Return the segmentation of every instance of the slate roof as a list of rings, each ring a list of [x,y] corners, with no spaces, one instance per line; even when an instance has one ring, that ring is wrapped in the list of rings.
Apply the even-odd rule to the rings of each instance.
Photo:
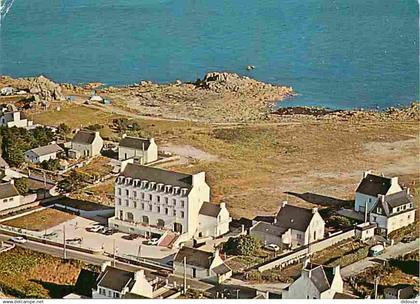
[[[412,208],[401,209],[399,212],[392,212],[392,209],[401,206],[406,205],[410,203],[413,203],[413,199],[411,195],[406,191],[408,190],[405,190],[392,194],[384,196],[384,202],[380,196],[372,209],[372,213],[377,214],[376,210],[378,206],[381,206],[384,211],[385,215],[388,217],[412,210],[414,207],[414,203]]]
[[[287,204],[284,206],[282,206],[276,216],[276,221],[275,225],[280,227],[287,228],[291,228],[295,230],[302,231],[306,231],[311,221],[314,214],[313,213],[312,209],[303,208]]]
[[[367,174],[365,178],[364,177],[356,190],[356,192],[376,197],[380,194],[385,195],[391,186],[391,178],[375,175],[371,174]]]
[[[309,265],[305,266],[305,270],[312,272],[311,273],[310,279],[319,292],[321,293],[331,288],[331,285],[334,277],[333,273],[333,269],[332,267],[328,267],[311,263],[307,263]]]
[[[124,147],[140,150],[145,149],[143,150],[148,150],[149,147],[151,143],[150,139],[134,137],[130,136],[125,136],[127,137],[122,138],[120,142],[119,141],[119,146]]]
[[[222,263],[222,264],[213,268],[212,271],[214,271],[217,275],[221,275],[231,272],[229,271],[233,271],[224,263]]]
[[[123,171],[120,176],[133,178],[134,179],[146,180],[151,182],[162,183],[168,185],[177,186],[183,188],[192,189],[192,175],[171,171],[141,165],[137,164],[128,163]]]
[[[258,222],[258,223],[254,225],[251,229],[253,231],[261,232],[270,234],[275,235],[279,237],[286,231],[287,231],[287,228],[280,227],[276,225],[265,222]]]
[[[211,217],[217,217],[219,214],[221,210],[220,206],[219,205],[207,202],[204,202],[201,207],[199,213],[200,214]]]
[[[182,247],[175,256],[174,261],[179,263],[183,263],[184,261],[184,257],[186,257],[186,261],[187,265],[188,265],[209,269],[212,261],[213,259],[213,254],[209,252],[199,250],[192,248],[186,247]]]
[[[43,146],[32,149],[27,151],[27,152],[31,152],[38,156],[42,156],[47,155],[54,153],[62,152],[64,151],[61,147],[56,144],[51,144],[49,145]]]
[[[0,184],[0,199],[10,198],[11,197],[18,196],[19,194],[19,193],[14,185],[10,183],[4,183]]]
[[[95,138],[96,133],[94,131],[86,130],[79,130],[76,134],[72,140],[72,142],[82,144],[92,144]]]
[[[131,272],[116,268],[107,265],[104,272],[102,272],[98,279],[98,286],[99,286],[121,292],[127,285],[130,291],[135,282],[134,279],[134,272]]]

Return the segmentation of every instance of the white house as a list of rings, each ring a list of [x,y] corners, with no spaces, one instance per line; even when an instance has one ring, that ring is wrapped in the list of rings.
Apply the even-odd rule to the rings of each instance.
[[[96,281],[96,287],[92,291],[92,299],[109,299],[132,298],[134,297],[132,295],[151,299],[156,297],[166,291],[168,289],[165,288],[166,282],[154,276],[146,275],[143,269],[133,272],[124,270],[110,266],[110,263],[104,263],[101,268],[101,272]]]
[[[204,202],[201,207],[199,212],[198,219],[198,226],[197,231],[194,236],[199,238],[203,237],[217,237],[225,234],[229,232],[229,224],[232,220],[228,211],[225,203],[215,204],[207,202]]]
[[[168,230],[183,234],[185,238],[191,238],[197,234],[199,226],[199,213],[203,203],[210,201],[210,189],[205,180],[205,172],[190,175],[131,163],[127,163],[125,167],[116,180],[115,187],[115,216],[109,219],[109,226],[121,231],[146,235],[154,234],[161,235]]]
[[[373,206],[369,216],[370,222],[377,224],[378,233],[387,235],[393,231],[414,223],[416,210],[414,205],[413,198],[409,193],[409,189],[405,189],[405,190],[395,193],[387,195],[379,195],[379,197]]]
[[[320,240],[324,238],[325,222],[320,215],[317,208],[309,209],[291,205],[286,202],[283,202],[274,219],[273,223],[269,223],[261,221],[254,224],[254,226],[250,228],[250,234],[263,241],[268,244],[272,243],[281,246],[294,248]]]
[[[220,256],[219,251],[216,249],[214,253],[209,252],[187,247],[182,247],[176,255],[173,264],[174,272],[176,275],[183,276],[185,270],[186,276],[199,279],[205,279],[213,282],[220,283],[231,277],[232,271],[224,262]]]
[[[14,182],[9,182],[5,183],[0,183],[0,211],[2,211],[20,206],[21,204],[21,196],[15,187],[13,183]]]
[[[377,200],[378,195],[387,195],[402,191],[401,187],[398,183],[398,177],[388,177],[375,175],[370,172],[372,171],[367,171],[363,173],[363,177],[356,190],[355,199],[355,203],[354,210],[360,212],[364,213],[367,205],[367,211],[370,211]]]
[[[22,113],[16,109],[17,108],[13,105],[9,104],[10,105],[4,106],[2,107],[0,115],[0,126],[5,126],[9,128],[14,127],[18,127],[27,128],[32,126],[33,122],[28,120],[26,116]]]
[[[64,151],[61,147],[54,143],[49,145],[39,147],[29,150],[25,152],[25,161],[35,163],[41,163],[44,161],[52,160],[53,159],[57,159],[57,155],[63,152]]]
[[[282,291],[282,299],[334,299],[336,294],[343,294],[343,281],[340,272],[340,266],[332,267],[327,267],[322,265],[318,265],[306,262],[303,269],[300,277],[285,289]]]
[[[149,163],[158,160],[158,148],[153,138],[141,138],[123,135],[123,137],[119,143],[118,152],[118,160],[126,160],[132,158],[139,160],[140,163],[143,164]]]
[[[100,135],[98,131],[83,130],[79,130],[74,137],[71,142],[71,148],[69,151],[69,155],[74,158],[85,157],[91,157],[99,155],[102,149],[103,145],[103,140]]]

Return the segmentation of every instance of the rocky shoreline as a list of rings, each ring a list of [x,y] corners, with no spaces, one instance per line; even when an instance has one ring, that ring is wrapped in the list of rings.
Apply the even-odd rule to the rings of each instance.
[[[76,95],[87,100],[92,95],[92,90],[96,88],[96,93],[115,102],[113,107],[119,107],[139,115],[172,119],[177,119],[215,123],[228,123],[282,120],[383,120],[391,119],[396,120],[420,120],[420,107],[418,101],[405,108],[390,108],[383,111],[365,110],[332,110],[315,107],[293,107],[274,109],[276,102],[280,101],[295,94],[291,87],[279,86],[265,83],[232,73],[220,72],[212,72],[206,74],[202,79],[185,83],[178,81],[168,84],[156,84],[149,81],[143,81],[130,85],[119,87],[103,87],[101,83],[89,83],[83,86],[78,86],[64,83],[58,84],[43,76],[13,79],[7,76],[0,76],[0,87],[10,86],[27,92],[26,99],[44,106],[53,102],[63,102],[67,96]]]

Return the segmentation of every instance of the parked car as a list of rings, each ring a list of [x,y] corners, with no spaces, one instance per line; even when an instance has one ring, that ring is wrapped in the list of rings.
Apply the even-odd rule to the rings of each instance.
[[[153,238],[147,241],[147,245],[158,245],[159,239],[160,238]]]
[[[130,240],[134,240],[140,237],[140,235],[136,234],[128,234],[130,235],[126,235],[122,236],[123,239]]]
[[[45,234],[44,237],[49,238],[57,237],[58,236],[57,232],[50,232],[52,233]]]
[[[27,239],[21,236],[16,236],[18,237],[14,237],[10,238],[10,242],[11,241],[15,243],[19,243],[22,244],[27,242]]]
[[[66,243],[73,244],[79,244],[83,241],[82,240],[81,238],[75,238],[73,239],[68,239],[67,238]]]
[[[383,253],[385,249],[383,245],[374,245],[376,246],[372,246],[369,250],[369,256],[374,257],[379,255]]]
[[[106,228],[101,231],[104,235],[112,235],[117,232],[117,231],[111,228]]]
[[[274,244],[269,244],[265,246],[265,249],[276,252],[280,250],[280,247],[278,245]]]
[[[409,243],[413,241],[415,241],[416,237],[412,236],[406,236],[402,238],[401,242],[404,243]]]
[[[107,228],[102,225],[94,225],[85,229],[88,231],[93,232],[100,232],[102,229]]]

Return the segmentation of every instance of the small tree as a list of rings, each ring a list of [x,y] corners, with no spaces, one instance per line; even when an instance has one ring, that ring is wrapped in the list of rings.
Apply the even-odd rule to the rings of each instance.
[[[71,128],[66,124],[65,123],[61,123],[58,127],[57,129],[60,134],[64,136],[65,136],[71,132]]]
[[[255,253],[261,246],[261,242],[254,237],[249,235],[244,235],[246,236],[241,236],[237,238],[231,238],[225,243],[223,247],[224,251],[228,254],[237,255],[242,255],[249,256],[255,254]]]
[[[24,156],[22,149],[21,149],[15,145],[11,146],[10,146],[6,152],[6,158],[9,164],[13,166],[18,167],[22,164],[23,164],[25,159]]]
[[[51,159],[47,161],[43,161],[41,164],[41,167],[46,170],[53,171],[55,171],[59,169],[60,167],[60,161],[57,159]]]
[[[29,182],[28,178],[24,177],[15,180],[14,184],[19,193],[19,194],[23,195],[29,192]]]

